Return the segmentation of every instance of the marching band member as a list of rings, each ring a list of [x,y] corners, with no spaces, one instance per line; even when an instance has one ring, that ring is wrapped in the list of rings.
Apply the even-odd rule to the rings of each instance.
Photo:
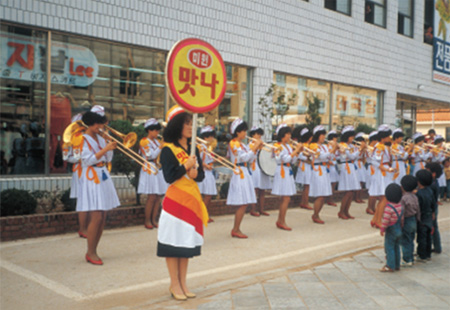
[[[233,137],[229,144],[229,149],[230,161],[239,167],[240,173],[232,175],[230,182],[226,205],[238,205],[240,207],[236,210],[235,217],[234,226],[231,232],[231,237],[242,238],[248,238],[248,236],[242,233],[240,229],[240,225],[244,216],[248,204],[256,204],[256,197],[253,182],[248,169],[246,169],[248,163],[255,159],[256,154],[262,144],[262,141],[255,140],[255,143],[250,147],[244,144],[243,141],[245,138],[248,127],[246,122],[239,118],[237,118],[232,123],[230,127],[230,131]]]
[[[208,213],[201,196],[197,183],[204,179],[203,165],[197,148],[195,148],[195,155],[190,156],[192,132],[192,116],[176,105],[167,112],[168,123],[163,134],[165,144],[161,151],[160,160],[165,180],[169,185],[162,203],[163,208],[161,214],[159,223],[157,253],[157,257],[165,257],[170,279],[170,286],[169,290],[173,298],[177,300],[183,300],[196,297],[187,287],[186,280],[189,258],[200,255],[204,240],[203,231],[208,222]]]
[[[336,131],[334,130],[330,130],[332,131],[329,131],[327,136],[327,140],[333,143],[329,143],[328,146],[330,153],[331,161],[330,159],[329,174],[332,191],[332,195],[328,197],[327,202],[328,205],[333,206],[337,206],[333,199],[334,194],[335,194],[337,182],[339,181],[339,174],[337,168],[336,169],[338,152],[331,153],[331,148],[332,150],[333,146],[337,144],[337,140],[338,136]]]
[[[420,132],[416,132],[412,137],[414,144],[411,149],[407,151],[412,152],[410,156],[411,158],[414,162],[414,176],[420,170],[425,168],[426,161],[432,157],[432,154],[428,152],[427,151],[423,146],[425,139],[425,137]]]
[[[63,145],[63,160],[68,162],[72,164],[72,176],[70,192],[70,199],[77,199],[79,185],[78,184],[82,174],[81,159],[79,152],[80,152],[81,144],[83,141],[82,131],[78,133],[75,133],[73,137],[71,138],[71,142],[67,144],[65,142]],[[79,229],[78,233],[80,238],[87,238],[87,212],[78,212]],[[79,113],[72,118],[72,123],[81,120],[83,114]]]
[[[431,144],[433,144],[435,141],[436,133],[434,129],[429,129],[427,136],[425,136],[425,142]]]
[[[215,131],[213,127],[209,125],[202,127],[200,132],[201,138],[209,144],[207,145],[199,142],[198,146],[200,151],[200,155],[202,159],[205,178],[200,182],[198,184],[200,192],[203,196],[203,200],[205,204],[207,209],[209,209],[210,204],[212,197],[217,195],[216,181],[213,172],[213,166],[214,160],[212,156],[207,153],[208,148],[209,148],[215,139]],[[212,222],[214,221],[210,217],[208,223]],[[213,149],[211,146],[211,152]]]
[[[336,144],[330,151],[323,143],[325,141],[326,131],[322,125],[319,125],[314,128],[312,142],[309,147],[312,151],[316,152],[312,160],[312,167],[310,189],[309,196],[314,197],[315,198],[314,205],[314,214],[311,216],[314,223],[322,224],[326,223],[320,219],[319,214],[323,206],[326,197],[332,195],[331,184],[329,177],[329,173],[327,173],[327,165],[331,158],[330,153],[335,153],[337,146]]]
[[[369,196],[374,197],[380,200],[375,210],[374,216],[371,222],[371,226],[380,226],[382,217],[386,203],[385,194],[385,190],[388,185],[393,182],[392,177],[394,170],[391,166],[391,156],[389,150],[385,143],[390,143],[390,139],[391,131],[387,125],[380,125],[378,129],[378,137],[380,141],[375,146],[371,158],[371,164],[374,171],[370,184],[369,191]]]
[[[159,212],[160,200],[159,196],[164,195],[167,189],[167,185],[164,179],[161,169],[158,171],[154,171],[149,167],[142,167],[139,177],[138,194],[147,194],[147,199],[145,209],[144,225],[148,229],[158,228],[157,217]],[[163,144],[159,142],[157,138],[161,128],[161,126],[155,118],[150,118],[145,122],[144,127],[148,135],[140,140],[140,153],[144,159],[155,164],[160,154]]]
[[[341,202],[340,210],[338,213],[338,217],[342,219],[354,219],[354,217],[349,214],[349,209],[354,197],[356,191],[361,189],[360,181],[358,177],[357,169],[354,163],[358,158],[360,154],[360,150],[355,147],[352,143],[356,133],[355,132],[354,127],[349,125],[344,127],[342,131],[339,147],[339,152],[338,163],[340,166],[340,172],[338,184],[338,190],[345,192]]]
[[[254,160],[251,161],[249,168],[253,181],[255,189],[257,200],[257,204],[252,206],[250,214],[257,217],[261,215],[268,216],[271,215],[264,211],[265,197],[265,190],[272,189],[272,182],[269,175],[263,174],[257,162],[257,155]],[[253,126],[249,133],[250,137],[260,140],[264,133],[263,129],[257,126]],[[254,142],[250,142],[250,146],[253,146]],[[259,150],[257,154],[263,150]],[[258,211],[255,210],[258,209]]]
[[[391,148],[393,162],[393,166],[398,172],[394,173],[393,180],[395,183],[401,186],[401,180],[407,173],[407,164],[406,162],[408,158],[408,152],[406,152],[401,143],[405,135],[399,127],[393,131],[392,141],[393,141]]]
[[[284,124],[280,124],[276,130],[276,134],[278,143],[274,145],[280,149],[275,152],[275,157],[277,164],[277,168],[274,177],[273,188],[271,193],[278,196],[282,196],[282,201],[280,205],[278,219],[276,223],[277,227],[284,230],[292,230],[286,223],[286,215],[291,196],[296,193],[296,188],[292,169],[291,165],[299,159],[297,157],[302,146],[299,142],[294,150],[289,143],[291,139],[291,128]]]
[[[309,200],[308,202],[309,195],[311,176],[312,170],[310,156],[308,153],[303,152],[298,155],[299,163],[295,180],[296,183],[303,184],[302,196],[301,197],[300,208],[309,210],[313,210],[313,208],[309,206]],[[299,142],[303,144],[304,147],[308,147],[312,139],[313,135],[308,128],[303,128],[300,133]]]
[[[378,135],[378,131],[372,131],[369,135],[369,147],[364,150],[366,161],[366,189],[369,189],[375,172],[375,168],[372,164],[371,158],[375,150],[375,146],[379,141]],[[366,209],[366,213],[373,215],[375,212],[375,206],[378,196],[371,196],[369,191],[368,205]]]
[[[110,210],[120,205],[119,199],[108,171],[106,163],[111,162],[113,155],[113,151],[117,146],[117,142],[106,142],[104,138],[100,135],[107,120],[103,106],[95,105],[91,110],[85,113],[82,117],[82,121],[88,127],[83,135],[83,140],[80,152],[81,160],[82,172],[79,184],[77,203],[76,210],[79,212],[87,212],[88,221],[87,238],[88,249],[85,257],[87,262],[97,265],[104,265],[97,253],[97,249],[106,221],[106,211]]]
[[[432,162],[436,162],[440,164],[442,169],[444,169],[443,163],[446,157],[444,153],[443,146],[444,141],[445,143],[445,139],[440,135],[436,135],[434,139],[434,144],[436,145],[435,147],[431,149],[432,156],[431,160]],[[438,179],[438,184],[442,192],[446,185],[447,187],[445,173],[442,173],[440,177]],[[440,200],[437,204],[441,204]]]
[[[363,188],[366,182],[365,156],[366,152],[363,150],[361,150],[358,157],[355,161],[355,165],[356,171],[358,175],[358,181],[359,179],[361,189],[357,191],[356,192],[354,196],[354,201],[357,203],[364,203],[366,202],[362,200]],[[365,144],[364,132],[360,132],[355,135],[354,141],[358,141],[359,143],[363,143]]]

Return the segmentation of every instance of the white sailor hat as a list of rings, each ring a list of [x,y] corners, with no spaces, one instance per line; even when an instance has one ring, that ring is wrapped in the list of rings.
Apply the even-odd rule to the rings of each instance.
[[[158,123],[158,122],[155,118],[151,118],[147,120],[144,125],[144,128],[146,128],[153,125],[157,125]]]
[[[209,132],[213,132],[214,130],[214,128],[212,126],[208,125],[207,125],[203,127],[200,132],[202,134]]]
[[[317,125],[313,130],[313,134],[315,134],[319,131],[325,131],[325,130],[324,126],[320,125]]]
[[[395,133],[403,133],[402,129],[401,128],[397,128],[392,132],[393,136]]]
[[[101,116],[105,116],[105,111],[103,106],[98,105],[94,105],[91,109],[90,111],[97,114]]]
[[[434,138],[434,142],[441,140],[445,141],[443,140],[445,140],[442,135],[436,135]]]
[[[244,122],[242,119],[238,118],[236,119],[232,122],[232,123],[230,127],[230,130],[231,134],[234,134],[237,127]]]
[[[416,132],[412,137],[413,140],[415,140],[421,137],[423,137],[423,134],[419,132]]]
[[[356,139],[359,138],[363,138],[365,133],[364,132],[361,132],[357,133],[355,137]]]
[[[304,128],[301,130],[301,134],[300,132],[301,136],[302,136],[308,133],[309,132],[310,132],[308,128]]]
[[[262,129],[261,127],[257,125],[254,125],[252,126],[250,131],[255,131],[259,129],[263,130]]]
[[[388,125],[384,124],[380,125],[378,128],[378,132],[388,132],[390,129]]]
[[[280,130],[281,129],[288,126],[286,125],[288,124],[282,123],[278,125],[276,129],[276,134],[277,136]]]
[[[332,135],[333,134],[337,135],[337,132],[334,130],[330,130],[328,133],[328,135]]]
[[[73,117],[71,121],[72,123],[78,121],[82,119],[82,115],[83,114],[79,113],[74,116]]]
[[[369,134],[369,138],[371,138],[378,134],[378,131],[373,131]]]
[[[352,125],[348,125],[344,127],[342,131],[342,135],[343,134],[347,132],[353,131],[355,130],[353,126]]]

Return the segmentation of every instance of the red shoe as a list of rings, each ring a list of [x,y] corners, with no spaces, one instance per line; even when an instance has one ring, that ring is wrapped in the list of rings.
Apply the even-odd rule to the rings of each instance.
[[[349,219],[347,216],[343,215],[339,212],[337,215],[338,215],[338,218],[346,220]]]
[[[359,199],[354,201],[357,203],[360,203],[361,204],[366,202],[360,199]]]
[[[260,217],[260,214],[257,212],[252,211],[251,210],[250,215],[256,217]]]
[[[211,223],[215,221],[211,218],[209,218],[208,221],[208,223]]]
[[[440,201],[438,201],[437,203],[438,205],[442,205],[444,204]]]
[[[290,231],[293,229],[287,226],[279,224],[281,223],[276,222],[276,227],[283,230]]]
[[[313,210],[313,208],[309,206],[305,205],[302,205],[301,203],[300,208],[301,208],[309,210]]]
[[[86,257],[86,261],[92,264],[97,265],[103,265],[103,261],[101,259],[97,260],[95,260],[91,259],[86,253],[85,259]]]
[[[146,224],[144,225],[146,229],[150,229],[150,230],[154,228],[152,227],[154,226]]]
[[[260,211],[260,214],[264,216],[270,216],[270,214],[269,213],[264,211]]]
[[[315,223],[320,224],[325,224],[325,222],[319,219],[315,219],[317,218],[312,217],[312,221]]]
[[[366,213],[372,215],[374,215],[374,211],[373,211],[370,209],[366,208]]]
[[[87,240],[87,236],[80,231],[78,231],[79,237],[82,238],[86,238]]]
[[[327,202],[327,205],[331,206],[335,206],[336,208],[337,204],[333,202]]]
[[[374,228],[376,226],[374,222],[372,221],[370,221],[371,228],[372,226]]]
[[[154,229],[155,228],[158,228],[159,227],[158,224],[153,224]]]
[[[235,238],[245,239],[249,237],[248,236],[244,234],[238,233],[234,233],[236,232],[231,231],[231,236]]]
[[[350,215],[347,215],[348,219],[354,219],[356,218]]]

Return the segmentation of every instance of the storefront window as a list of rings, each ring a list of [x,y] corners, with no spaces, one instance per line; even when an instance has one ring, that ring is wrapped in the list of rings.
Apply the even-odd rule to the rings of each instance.
[[[274,115],[272,119],[272,125],[275,129],[277,125],[282,122],[293,126],[298,125],[305,124],[305,119],[308,108],[308,104],[317,98],[320,102],[319,112],[322,119],[322,124],[329,125],[329,117],[330,87],[330,83],[317,80],[294,76],[281,74],[274,74],[274,83],[276,84],[276,88],[273,101],[277,103],[277,98],[281,95],[285,94],[284,101],[287,106],[287,110],[279,107],[274,107]]]
[[[333,115],[332,120],[333,128],[341,129],[345,125],[351,124],[357,127],[358,124],[365,124],[375,128],[377,127],[377,119],[379,119],[380,99],[379,91],[359,87],[342,85],[340,84],[333,84],[332,90],[333,96],[332,104],[333,108]]]
[[[46,138],[45,134],[46,104],[46,59],[47,37],[46,33],[29,29],[2,24],[0,28],[1,50],[0,57],[1,61],[0,68],[1,75],[0,80],[0,94],[1,142],[1,175],[43,174],[45,170],[45,149]]]

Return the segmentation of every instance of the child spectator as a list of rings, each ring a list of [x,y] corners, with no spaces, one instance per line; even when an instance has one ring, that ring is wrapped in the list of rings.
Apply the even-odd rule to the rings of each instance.
[[[450,201],[450,158],[448,158],[443,161],[445,177],[446,179],[446,186],[445,197],[445,201]]]
[[[432,190],[435,203],[435,209],[434,211],[435,215],[433,219],[432,234],[432,244],[433,250],[431,251],[440,254],[442,251],[441,242],[440,238],[440,234],[437,221],[438,215],[439,197],[440,191],[439,182],[438,180],[443,173],[442,168],[440,164],[436,162],[431,162],[426,165],[426,169],[431,172],[433,178],[433,182],[430,187]]]
[[[416,195],[418,197],[420,209],[420,221],[417,226],[417,252],[419,259],[416,261],[424,262],[427,260],[431,259],[431,235],[433,224],[434,212],[436,203],[430,186],[433,182],[433,178],[431,172],[424,169],[422,169],[417,172],[416,176],[418,181],[419,189]]]
[[[404,211],[400,202],[402,198],[402,189],[398,184],[392,183],[385,189],[385,196],[387,200],[386,208],[385,207],[381,224],[380,231],[381,236],[385,236],[385,243],[384,241],[387,262],[385,266],[379,270],[382,272],[392,272],[400,269],[400,241],[402,234],[401,221]]]
[[[417,180],[414,176],[410,175],[405,175],[401,180],[401,184],[403,191],[403,195],[401,201],[402,206],[404,209],[404,216],[402,232],[401,243],[403,261],[401,262],[401,266],[407,267],[408,266],[412,266],[414,262],[413,251],[414,253],[414,240],[417,229],[417,223],[420,219],[420,213],[419,202],[417,196],[413,192],[417,187]]]

